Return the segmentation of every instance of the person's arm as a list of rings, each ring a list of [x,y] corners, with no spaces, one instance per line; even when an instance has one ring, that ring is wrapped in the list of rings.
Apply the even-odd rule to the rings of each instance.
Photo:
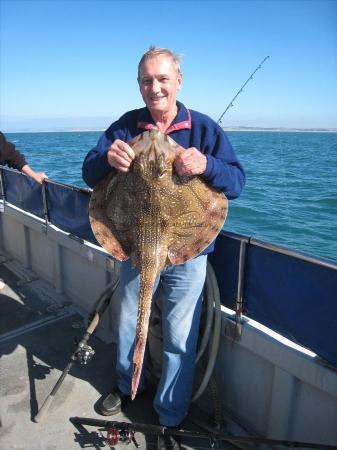
[[[27,164],[26,160],[23,154],[18,151],[13,143],[7,141],[5,135],[0,132],[0,164],[7,165],[12,168],[14,168],[21,171],[22,167]]]
[[[222,191],[228,199],[234,199],[239,197],[245,185],[246,178],[244,170],[236,156],[232,146],[223,130],[219,130],[216,136],[213,147],[210,152],[205,154],[207,161],[206,169],[202,175],[202,178],[213,187]]]
[[[99,139],[96,146],[88,153],[83,163],[82,168],[82,176],[87,185],[92,188],[100,181],[108,175],[112,169],[108,161],[107,154],[108,150],[112,144],[111,140],[107,138],[104,132]]]
[[[83,163],[82,170],[82,176],[87,185],[92,188],[109,174],[113,168],[126,172],[134,156],[132,149],[125,143],[126,139],[128,124],[127,126],[126,114],[125,114],[108,128],[100,137],[96,145],[87,155]]]
[[[206,130],[204,136],[203,149],[199,149],[192,147],[179,154],[175,161],[175,168],[179,175],[199,175],[204,179],[206,183],[215,188],[222,191],[228,199],[233,199],[239,196],[245,184],[245,174],[225,133],[218,127],[213,134],[213,130]]]
[[[23,154],[18,151],[13,143],[7,141],[5,135],[0,132],[0,164],[6,164],[10,167],[14,168],[20,171],[34,179],[37,183],[42,184],[44,180],[48,176],[43,172],[36,172],[30,168]]]
[[[30,168],[31,167],[27,164],[26,164],[21,168],[21,172],[35,180],[37,183],[41,184],[45,181],[44,180],[48,178],[46,174],[43,172],[36,172]]]

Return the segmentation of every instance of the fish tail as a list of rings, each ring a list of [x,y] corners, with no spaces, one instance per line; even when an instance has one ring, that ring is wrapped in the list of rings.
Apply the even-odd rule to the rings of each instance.
[[[133,373],[131,385],[131,399],[133,400],[136,396],[139,384],[143,363],[146,345],[146,337],[140,337],[136,342],[134,351],[133,360]]]
[[[151,308],[153,289],[157,273],[156,267],[145,272],[141,272],[140,289],[138,309],[138,315],[136,331],[135,345],[133,355],[133,371],[131,385],[131,397],[133,400],[137,392],[142,370],[146,346]]]

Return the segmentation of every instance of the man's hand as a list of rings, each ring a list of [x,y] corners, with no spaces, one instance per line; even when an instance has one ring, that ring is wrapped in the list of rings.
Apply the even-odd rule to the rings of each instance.
[[[133,150],[129,145],[122,141],[117,138],[112,144],[108,150],[107,155],[108,161],[111,166],[122,172],[128,172],[131,164],[134,158],[135,158],[135,154]]]
[[[177,173],[181,176],[185,176],[200,175],[205,172],[207,164],[207,157],[195,148],[195,147],[191,147],[180,153],[176,158],[174,162],[174,166]]]
[[[42,184],[43,184],[44,180],[48,178],[48,176],[43,172],[35,172],[33,176],[32,174],[32,177],[37,183]]]
[[[22,167],[21,171],[26,175],[30,177],[36,181],[38,183],[42,185],[44,181],[44,180],[48,178],[46,174],[43,172],[36,172],[27,164],[26,164]]]

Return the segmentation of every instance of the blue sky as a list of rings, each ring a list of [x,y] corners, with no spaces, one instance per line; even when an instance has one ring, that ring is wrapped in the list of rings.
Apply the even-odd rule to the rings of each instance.
[[[183,56],[182,69],[185,83],[179,97],[188,107],[204,112],[217,120],[233,96],[265,55],[270,57],[224,117],[223,126],[308,127],[337,127],[337,0],[257,1],[252,0],[224,1],[182,1],[44,0],[1,0],[1,42],[0,95],[1,128],[6,132],[27,128],[55,129],[59,127],[90,128],[103,128],[125,111],[143,106],[136,80],[137,63],[142,54],[152,45],[170,48]]]

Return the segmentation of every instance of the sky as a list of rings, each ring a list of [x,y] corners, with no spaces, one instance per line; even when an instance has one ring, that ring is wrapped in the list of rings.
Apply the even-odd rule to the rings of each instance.
[[[307,128],[337,128],[337,0],[293,0],[181,1],[45,0],[0,0],[0,64],[0,126],[3,131],[75,129],[103,129],[126,111],[144,106],[136,81],[138,60],[150,45],[169,48],[182,56],[183,87],[177,98],[188,107],[202,112],[217,120],[241,86],[264,58],[269,57],[224,116],[222,123],[225,127],[241,126]]]

